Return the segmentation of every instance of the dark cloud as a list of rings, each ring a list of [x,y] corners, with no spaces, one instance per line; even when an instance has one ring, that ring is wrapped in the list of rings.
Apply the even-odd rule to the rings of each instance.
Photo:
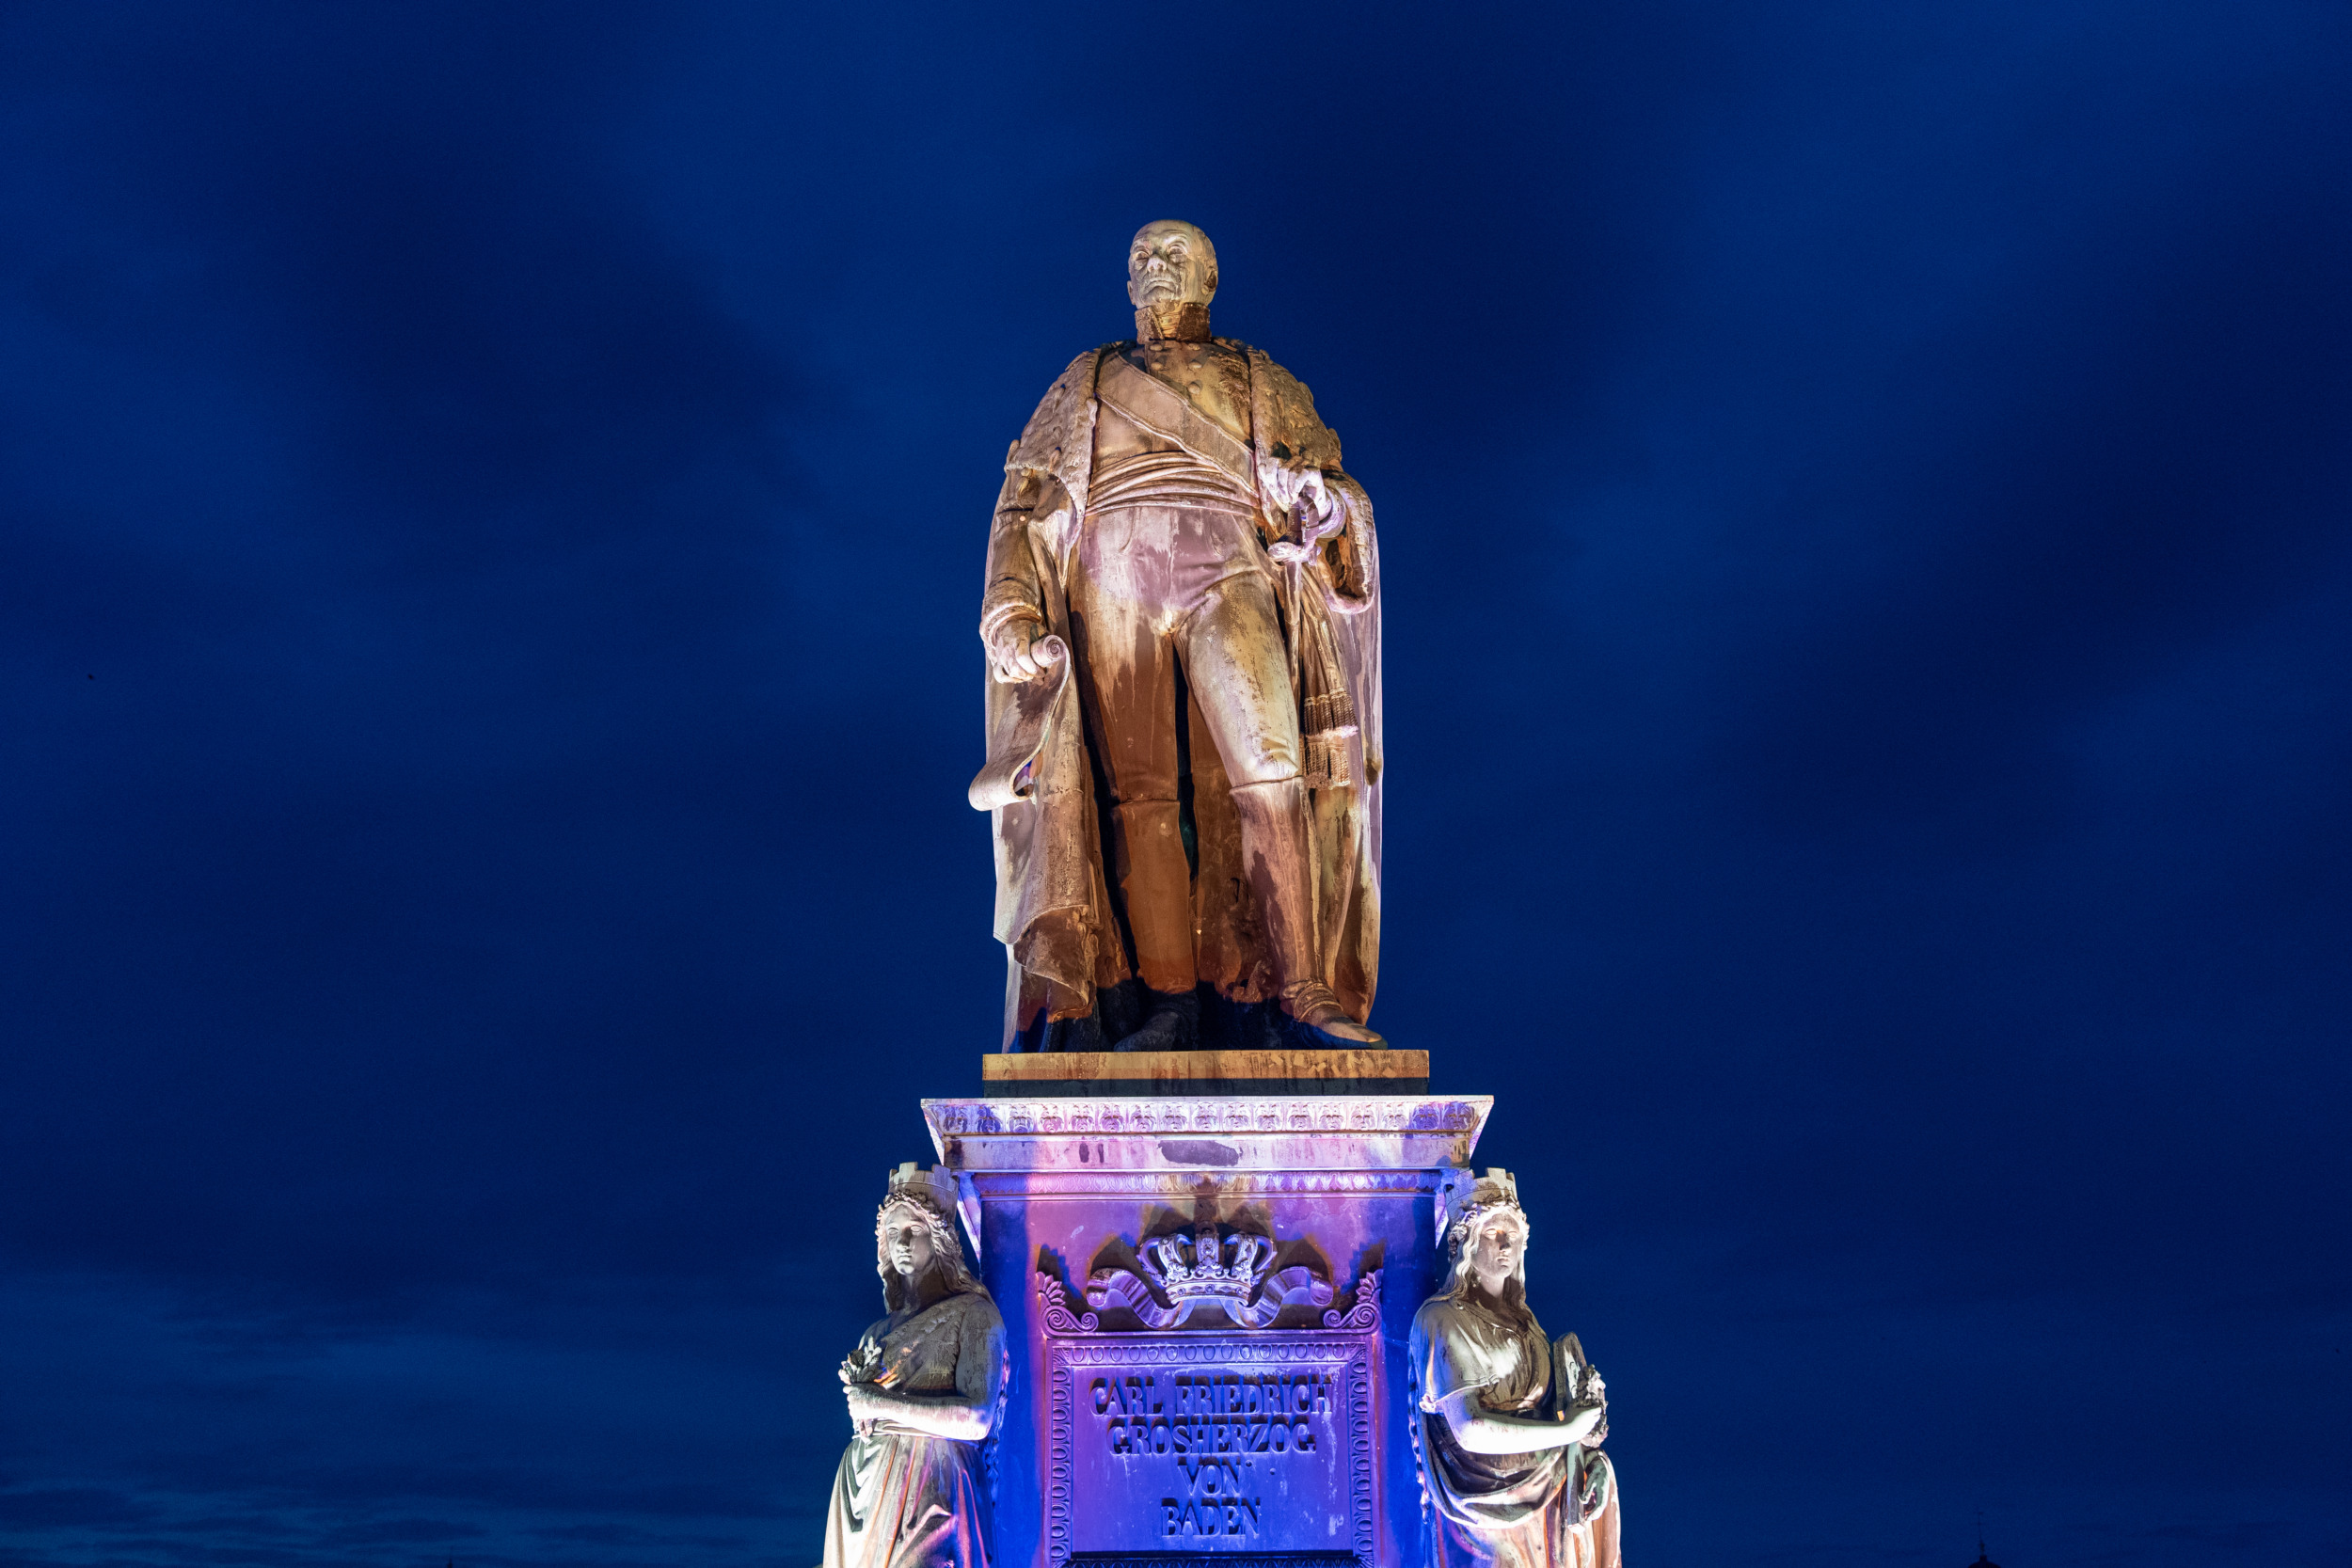
[[[0,1521],[19,1529],[68,1527],[117,1527],[145,1521],[153,1513],[124,1494],[95,1488],[56,1488],[44,1490],[0,1491]]]

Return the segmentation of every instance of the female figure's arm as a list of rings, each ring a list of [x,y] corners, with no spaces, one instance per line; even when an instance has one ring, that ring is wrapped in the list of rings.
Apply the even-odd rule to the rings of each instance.
[[[1486,1410],[1479,1401],[1495,1377],[1467,1342],[1456,1345],[1458,1311],[1443,1303],[1433,1303],[1415,1320],[1413,1353],[1420,1368],[1423,1410],[1443,1419],[1454,1441],[1469,1451],[1487,1455],[1521,1454],[1568,1447],[1589,1435],[1601,1419],[1600,1408],[1571,1405],[1561,1418],[1550,1415],[1523,1416]],[[1555,1364],[1551,1375],[1557,1380],[1562,1370]]]
[[[993,1424],[1003,1360],[1001,1318],[991,1304],[980,1298],[964,1307],[959,1332],[955,1389],[934,1393],[902,1392],[868,1383],[852,1384],[847,1390],[850,1414],[857,1423],[882,1421],[948,1440],[978,1442],[988,1435]]]
[[[1486,1410],[1477,1403],[1478,1387],[1465,1387],[1437,1402],[1455,1441],[1468,1451],[1490,1455],[1521,1454],[1566,1447],[1586,1438],[1600,1421],[1602,1411],[1598,1405],[1572,1407],[1564,1419],[1521,1417]]]

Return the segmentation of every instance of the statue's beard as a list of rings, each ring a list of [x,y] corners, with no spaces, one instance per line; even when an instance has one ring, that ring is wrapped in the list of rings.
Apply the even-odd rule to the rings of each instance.
[[[1207,301],[1150,301],[1136,309],[1136,320],[1138,341],[1203,341],[1210,338],[1210,310]]]

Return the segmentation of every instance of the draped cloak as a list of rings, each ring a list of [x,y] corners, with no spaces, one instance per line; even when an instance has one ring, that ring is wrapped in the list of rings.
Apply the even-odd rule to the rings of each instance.
[[[1071,643],[1066,574],[1087,515],[1103,364],[1123,342],[1081,354],[1055,382],[1008,454],[988,549],[982,626],[1025,611],[1037,615],[1065,653],[1036,680],[986,684],[987,761],[970,786],[971,804],[992,814],[996,870],[995,935],[1008,946],[1007,1050],[1045,1007],[1049,984],[1079,995],[1126,980],[1133,972],[1104,865],[1105,787],[1089,754]],[[1295,535],[1273,497],[1276,469],[1321,469],[1345,524],[1297,566],[1263,561],[1282,618],[1309,784],[1310,894],[1325,979],[1353,1018],[1368,1019],[1377,975],[1382,762],[1378,558],[1372,506],[1361,486],[1342,469],[1339,438],[1318,417],[1307,388],[1258,349],[1216,339],[1247,364],[1249,473],[1239,476],[1258,502],[1262,540]],[[1196,964],[1200,981],[1232,1003],[1266,1002],[1277,990],[1272,958],[1242,862],[1239,825],[1224,769],[1196,707],[1187,703],[1188,741]],[[1330,726],[1334,703],[1353,727]]]

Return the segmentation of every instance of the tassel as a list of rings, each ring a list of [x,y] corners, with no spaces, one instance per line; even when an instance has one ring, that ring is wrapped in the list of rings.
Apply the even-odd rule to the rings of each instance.
[[[1343,787],[1351,783],[1349,740],[1359,734],[1359,725],[1355,705],[1344,685],[1344,675],[1327,621],[1318,605],[1303,617],[1299,675],[1304,782],[1310,788]]]
[[[1357,734],[1359,727],[1352,700],[1343,690],[1310,696],[1307,700],[1304,728],[1307,734],[1346,736]]]

